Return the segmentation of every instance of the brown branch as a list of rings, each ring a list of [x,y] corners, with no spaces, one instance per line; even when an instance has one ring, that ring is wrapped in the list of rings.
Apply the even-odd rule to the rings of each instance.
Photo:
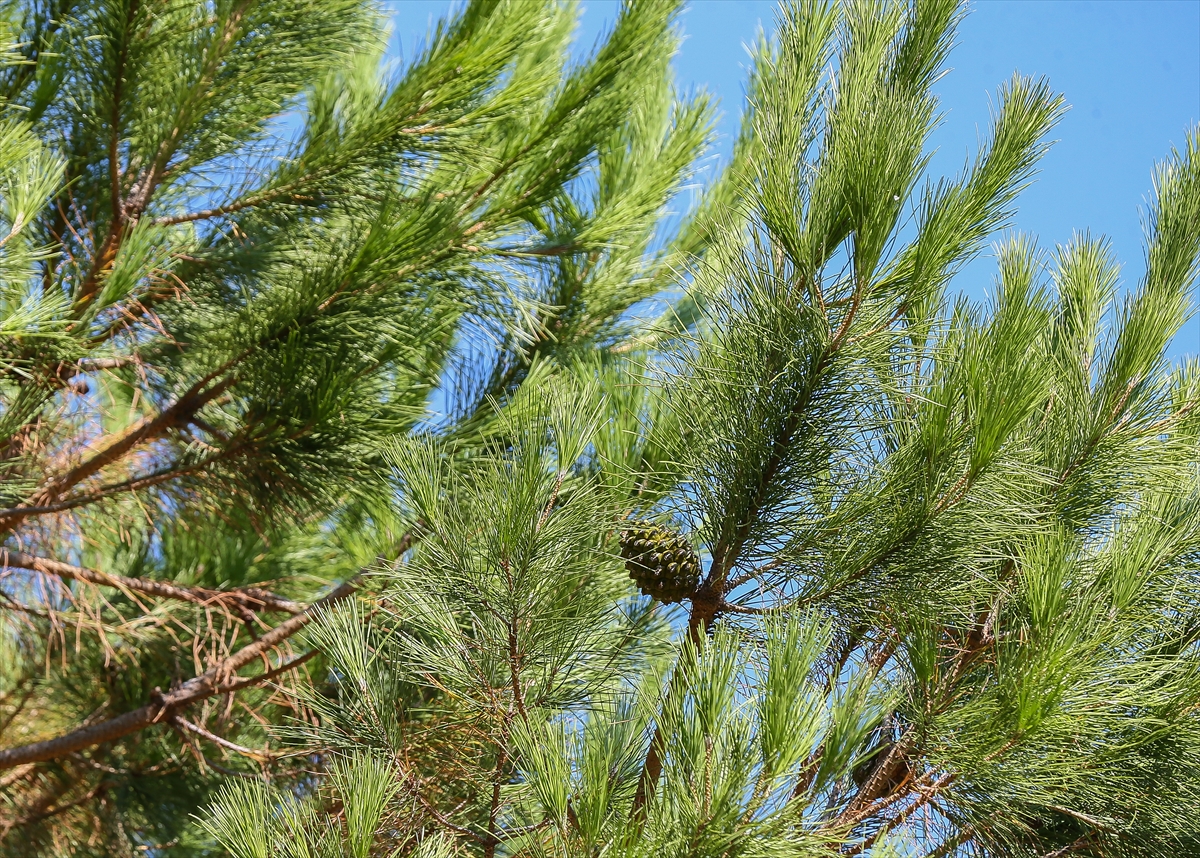
[[[1082,836],[1072,843],[1059,849],[1046,854],[1043,858],[1060,858],[1080,851],[1093,845],[1094,834],[1089,833]]]
[[[115,69],[109,121],[110,125],[108,151],[111,218],[106,239],[94,257],[89,273],[81,285],[75,301],[76,307],[87,305],[99,290],[100,275],[113,263],[121,246],[129,216],[121,194],[123,175],[120,162],[121,108],[129,46],[132,37],[131,28],[139,8],[139,0],[131,0],[128,7]]]
[[[869,777],[846,809],[834,822],[834,826],[852,825],[881,808],[873,805],[876,800],[885,796],[892,787],[894,778],[906,764],[906,756],[912,749],[915,743],[915,736],[910,731],[890,746],[885,756],[874,768]]]
[[[125,70],[128,59],[129,45],[132,35],[130,31],[139,6],[138,0],[131,0],[128,7],[114,75],[112,99],[110,114],[109,157],[109,168],[111,215],[110,236],[120,232],[123,220],[123,202],[121,198],[121,183],[122,175],[119,157],[121,122],[121,103],[123,95]]]
[[[15,768],[8,774],[0,778],[0,789],[5,789],[30,774],[35,769],[35,764],[29,763]]]
[[[816,778],[824,755],[824,747],[817,747],[808,757],[799,771],[796,783],[791,793],[792,799],[799,799],[808,792]]]
[[[0,843],[4,840],[12,829],[40,816],[46,809],[50,808],[68,792],[73,784],[59,779],[51,782],[38,790],[38,795],[21,807],[20,812],[23,816],[16,814],[9,818],[0,820]],[[42,787],[42,783],[37,786]]]
[[[848,851],[846,855],[856,855],[864,853],[871,849],[878,840],[897,827],[904,824],[913,814],[932,801],[955,779],[955,775],[949,774],[924,787],[917,786],[918,797],[894,817],[886,821],[871,835]],[[889,806],[903,798],[907,794],[897,794],[894,799],[887,802]],[[870,808],[866,813],[872,815],[885,808],[880,806]]]
[[[948,838],[934,850],[926,854],[925,858],[944,858],[959,847],[974,839],[979,833],[975,825],[968,824],[956,834]]]
[[[237,452],[237,448],[225,448],[207,457],[187,465],[167,467],[116,483],[104,485],[93,491],[67,498],[57,503],[40,506],[24,506],[0,510],[0,520],[17,517],[22,521],[27,518],[66,511],[91,504],[115,495],[142,490],[203,469]],[[0,534],[13,526],[0,527]]]
[[[105,780],[83,795],[78,798],[59,805],[47,808],[39,812],[15,821],[11,828],[27,826],[55,816],[86,803],[111,788],[115,784]]]
[[[176,114],[170,133],[161,141],[147,171],[132,190],[127,205],[129,212],[127,216],[137,218],[148,208],[154,192],[169,172],[168,165],[174,155],[199,104],[211,96],[211,86],[225,52],[234,41],[246,11],[252,4],[252,0],[242,0],[231,12],[220,35],[219,42],[206,51],[207,56],[203,69],[193,84],[188,98],[184,100]]]
[[[535,534],[539,533],[544,526],[557,502],[562,485],[567,474],[564,469],[557,474],[551,496],[539,518],[535,530]]]
[[[299,614],[267,632],[258,639],[207,670],[165,694],[157,694],[151,703],[103,722],[78,729],[51,739],[0,751],[0,770],[31,762],[53,759],[100,743],[113,741],[165,720],[193,703],[262,681],[271,671],[250,678],[238,677],[236,681],[231,681],[238,670],[252,663],[306,626],[325,608],[347,598],[356,591],[360,572]]]
[[[729,581],[727,585],[727,590],[731,591],[749,582],[758,578],[768,572],[781,567],[788,561],[778,557],[770,561],[752,569]]]
[[[308,661],[318,654],[319,650],[311,650],[306,653],[290,660],[272,669],[232,684],[224,688],[222,692],[227,694],[236,692],[247,687],[260,685],[267,681],[292,670]]]
[[[226,205],[180,215],[159,217],[154,220],[154,224],[158,226],[171,226],[199,221],[236,213],[245,209],[254,207],[268,201],[270,197],[263,195],[248,198]]]
[[[198,735],[219,746],[259,761],[269,760],[277,755],[268,750],[251,749],[232,742],[207,730],[191,722],[179,715],[173,715],[171,719],[171,723]]]
[[[0,533],[10,532],[36,511],[49,507],[66,491],[97,473],[106,466],[118,460],[141,444],[161,437],[172,428],[187,422],[192,415],[231,386],[236,378],[230,374],[216,384],[211,383],[234,366],[244,356],[239,356],[198,381],[176,401],[153,418],[144,418],[102,450],[73,468],[53,479],[37,491],[27,503],[11,509],[0,511],[0,520],[7,520],[0,528]]]
[[[830,352],[837,351],[849,330],[850,326],[858,311],[866,288],[860,280],[854,290],[849,308],[833,337],[830,348]]]
[[[489,251],[494,255],[513,258],[523,258],[556,257],[581,252],[582,248],[574,244],[560,244],[546,247],[536,247],[524,249],[520,248],[496,248]]]
[[[525,706],[523,689],[520,676],[521,670],[521,664],[516,625],[515,615],[506,625],[508,626],[508,656],[510,675],[510,681],[513,694],[514,705],[523,722],[528,723],[528,717]]]
[[[231,693],[268,680],[308,660],[316,651],[252,677],[235,677],[236,671],[255,661],[309,624],[320,611],[349,597],[357,590],[358,582],[369,569],[364,568],[324,597],[197,677],[192,678],[166,694],[157,694],[150,704],[100,723],[83,727],[52,739],[0,751],[0,770],[34,762],[52,759],[131,734],[163,720],[195,702],[220,694]],[[402,556],[417,538],[417,531],[411,529],[392,547],[391,556]],[[376,562],[382,562],[385,556],[381,555]]]
[[[214,763],[206,757],[199,745],[192,736],[184,729],[177,718],[170,721],[170,725],[177,733],[186,746],[192,753],[201,766],[201,770],[212,769],[222,774],[229,776],[253,780],[260,780],[260,778],[250,774],[225,767]]]
[[[632,818],[639,823],[644,822],[648,805],[660,779],[663,765],[662,755],[666,739],[662,717],[659,717],[644,760],[631,811]],[[721,602],[719,598],[713,598],[711,588],[705,586],[692,597],[692,606],[689,617],[688,638],[698,654],[709,625],[713,622]],[[669,685],[661,711],[665,710],[675,696],[685,693],[686,673],[678,663]]]
[[[149,206],[154,193],[168,173],[168,164],[175,153],[199,103],[209,97],[213,80],[226,50],[234,40],[250,2],[243,0],[231,13],[217,43],[212,46],[203,69],[191,87],[191,92],[176,114],[171,130],[160,142],[147,170],[134,184],[127,200],[120,200],[119,137],[119,113],[124,64],[127,56],[129,36],[127,23],[125,40],[122,45],[114,93],[110,153],[110,180],[113,197],[113,220],[106,240],[80,290],[75,306],[81,307],[93,298],[99,287],[100,275],[111,266],[120,250],[130,224],[134,225]],[[129,20],[136,15],[138,0],[131,0]]]
[[[296,181],[240,199],[228,204],[208,209],[171,216],[163,216],[155,219],[154,224],[158,226],[171,226],[221,217],[266,204],[285,196],[291,195],[294,203],[310,204],[314,201],[314,197],[299,196],[294,193],[303,183]]]
[[[91,372],[101,370],[119,368],[137,363],[135,359],[131,357],[120,357],[116,358],[82,358],[77,363],[79,372]]]
[[[52,612],[37,609],[19,602],[7,593],[0,589],[0,600],[3,600],[7,609],[16,611],[20,613],[45,619],[52,619]]]
[[[508,760],[506,750],[501,748],[497,760],[493,779],[492,792],[489,809],[487,835],[484,844],[484,858],[495,858],[497,847],[501,841],[497,834],[497,826],[501,804],[501,789],[505,779],[504,770]]]
[[[487,838],[469,828],[454,823],[444,814],[427,798],[421,792],[421,785],[419,777],[409,769],[402,759],[395,758],[397,764],[405,774],[406,779],[410,782],[410,790],[413,797],[440,825],[465,836],[481,845],[487,845]],[[459,808],[455,808],[451,813],[455,812]]]
[[[33,695],[35,690],[32,684],[24,690],[24,692],[14,707],[12,712],[0,723],[0,735],[2,735],[21,713]],[[4,786],[1,782],[0,786]]]
[[[1088,814],[1070,809],[1060,805],[1046,805],[1047,809],[1051,810],[1074,819],[1101,831],[1109,833],[1116,833],[1114,828],[1109,824]]]
[[[47,496],[54,496],[92,476],[142,443],[159,438],[170,429],[183,423],[194,413],[220,395],[232,385],[234,378],[231,374],[216,384],[210,384],[225,371],[223,367],[196,382],[186,393],[155,417],[142,420],[129,431],[106,448],[61,476],[42,491]]]
[[[7,549],[0,549],[0,566],[34,571],[67,580],[76,580],[125,591],[131,591],[157,597],[185,601],[205,607],[235,603],[251,610],[272,610],[295,614],[301,613],[306,606],[258,588],[244,588],[225,590],[183,586],[170,582],[124,576],[76,566]]]

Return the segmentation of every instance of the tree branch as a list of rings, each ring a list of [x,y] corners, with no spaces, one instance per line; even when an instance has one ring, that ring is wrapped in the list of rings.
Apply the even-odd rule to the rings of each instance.
[[[261,750],[244,747],[215,734],[191,722],[179,715],[173,715],[170,722],[196,734],[219,746],[259,761],[271,760],[276,755],[268,750]]]
[[[111,200],[111,218],[106,239],[95,256],[88,275],[81,285],[75,300],[76,307],[82,307],[92,300],[99,289],[100,274],[111,265],[119,251],[128,219],[128,213],[121,194],[121,185],[124,178],[120,163],[121,107],[132,26],[139,9],[139,0],[131,0],[128,6],[114,74],[112,97],[109,119],[108,161],[109,165],[109,189]]]
[[[176,152],[195,113],[198,105],[210,96],[212,83],[225,52],[234,41],[246,11],[251,4],[250,0],[243,0],[230,13],[215,45],[211,45],[206,63],[195,81],[191,84],[189,96],[177,111],[173,125],[168,135],[160,141],[147,170],[133,185],[126,201],[120,200],[119,139],[119,111],[124,71],[130,38],[128,22],[119,62],[114,92],[110,149],[110,181],[113,197],[113,220],[106,240],[80,290],[75,306],[82,306],[92,299],[98,290],[101,273],[111,266],[121,248],[129,224],[135,224],[149,206],[154,193],[166,175],[169,162]],[[131,23],[137,12],[138,0],[131,0],[128,19]]]
[[[83,727],[51,739],[0,751],[0,770],[59,757],[131,734],[170,717],[191,704],[219,694],[231,693],[265,681],[308,660],[315,651],[260,674],[250,677],[235,677],[236,672],[259,658],[309,624],[321,610],[344,600],[356,592],[360,580],[369,569],[363,568],[327,595],[199,676],[192,678],[166,694],[157,695],[150,704],[100,723]],[[418,534],[411,529],[392,547],[391,556],[400,557],[411,547]]]
[[[305,663],[318,654],[318,650],[311,650],[306,653],[296,657],[272,669],[265,672],[232,684],[223,689],[222,693],[233,693],[248,687],[258,685],[284,673],[288,672]]]
[[[934,850],[926,854],[924,858],[944,858],[960,847],[976,837],[979,832],[975,825],[968,824],[956,834],[948,838]]]
[[[356,592],[361,571],[323,598],[309,606],[306,610],[267,632],[258,639],[207,670],[144,706],[103,722],[78,729],[51,739],[0,751],[0,770],[28,763],[53,759],[98,744],[118,739],[170,718],[174,713],[196,702],[259,682],[272,675],[271,671],[252,677],[229,681],[238,670],[253,662],[309,624],[321,610],[347,598]]]
[[[198,381],[174,403],[153,418],[144,418],[119,438],[99,452],[70,470],[53,479],[34,494],[28,503],[11,509],[0,511],[0,520],[8,520],[0,526],[0,533],[10,532],[30,516],[45,508],[54,506],[53,502],[69,489],[99,472],[107,465],[120,459],[140,444],[159,438],[170,429],[186,421],[196,412],[231,386],[235,380],[233,375],[229,375],[216,384],[211,383],[238,362],[240,356]]]
[[[55,560],[37,557],[4,548],[0,550],[0,565],[34,571],[67,580],[76,580],[120,590],[138,592],[146,595],[188,602],[205,607],[222,605],[232,602],[251,610],[271,610],[297,614],[305,610],[305,606],[262,589],[252,587],[226,590],[182,586],[171,582],[124,576],[71,565]]]
[[[119,482],[105,485],[85,494],[69,497],[57,503],[40,506],[24,506],[0,510],[0,521],[18,516],[19,522],[31,517],[66,511],[91,504],[115,495],[149,488],[207,467],[233,454],[237,449],[226,448],[191,464],[164,468]],[[0,526],[0,534],[16,525]]]
[[[646,753],[631,809],[631,817],[639,824],[645,821],[648,805],[660,779],[663,765],[662,753],[665,747],[666,737],[663,727],[663,721],[660,715]],[[688,638],[698,654],[707,628],[715,616],[720,602],[698,596],[693,597],[689,619]],[[681,661],[677,660],[675,671],[669,683],[660,714],[675,697],[684,693],[686,689],[687,677]]]

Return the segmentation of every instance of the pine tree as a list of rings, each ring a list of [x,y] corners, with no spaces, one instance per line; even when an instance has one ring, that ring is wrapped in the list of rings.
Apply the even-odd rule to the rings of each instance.
[[[1200,853],[1200,742],[1196,556],[1200,556],[1200,365],[1165,354],[1189,314],[1200,260],[1200,133],[1158,167],[1147,224],[1145,277],[1125,293],[1109,245],[1086,234],[1048,252],[1021,235],[999,242],[994,297],[979,305],[950,294],[952,276],[1008,220],[1065,105],[1045,81],[1016,77],[1001,87],[990,131],[961,175],[924,181],[927,138],[939,115],[931,87],[941,73],[962,9],[952,0],[897,3],[801,1],[783,7],[775,39],[758,47],[736,170],[717,193],[730,205],[678,308],[685,330],[647,335],[625,362],[583,360],[511,398],[477,456],[454,458],[455,438],[434,432],[397,441],[390,450],[398,517],[413,524],[414,541],[399,561],[379,570],[377,599],[328,609],[307,634],[329,658],[328,684],[302,692],[317,717],[294,734],[327,761],[329,776],[298,795],[257,783],[226,786],[202,824],[236,858],[393,855],[632,856],[1176,856]]]
[[[385,62],[387,33],[380,10],[366,0],[28,0],[4,4],[0,104],[0,580],[0,851],[12,855],[196,854],[208,848],[187,830],[189,817],[224,780],[271,777],[293,785],[318,763],[280,747],[280,727],[317,716],[292,690],[330,675],[322,654],[296,637],[316,614],[373,585],[362,573],[403,555],[415,537],[414,522],[391,505],[396,485],[383,456],[396,439],[433,434],[450,444],[453,460],[471,461],[506,431],[499,417],[524,389],[581,360],[622,360],[647,333],[633,323],[707,241],[705,210],[682,222],[663,217],[706,145],[712,113],[705,97],[676,98],[669,74],[676,2],[631,2],[591,54],[571,59],[576,5],[556,0],[477,0],[443,21],[399,68]]]

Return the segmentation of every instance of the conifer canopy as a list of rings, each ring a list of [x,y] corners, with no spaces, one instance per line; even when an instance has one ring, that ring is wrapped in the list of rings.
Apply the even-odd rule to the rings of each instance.
[[[1005,229],[1066,105],[1047,81],[1017,76],[1002,84],[977,156],[955,176],[928,176],[928,137],[941,116],[934,92],[965,10],[957,0],[798,0],[781,5],[773,34],[757,45],[733,159],[683,217],[667,216],[708,143],[711,106],[672,87],[676,2],[632,0],[586,59],[569,59],[572,3],[471,1],[431,32],[424,51],[396,70],[384,67],[381,19],[366,2],[13,4],[0,145],[2,333],[4,608],[0,825],[7,854],[594,858],[1179,856],[1200,853],[1200,411],[1200,364],[1166,355],[1191,312],[1200,259],[1200,131],[1158,165],[1146,225],[1145,275],[1127,285],[1105,240],[1083,233],[1055,249]],[[981,304],[955,295],[953,276],[994,240],[995,288]]]
[[[570,49],[577,8],[559,2],[477,2],[449,18],[398,68],[385,61],[387,32],[381,10],[366,0],[84,0],[4,3],[0,37],[0,527],[3,569],[0,645],[0,849],[11,855],[209,854],[190,817],[229,778],[305,779],[312,763],[281,745],[281,729],[313,717],[293,689],[329,673],[321,656],[296,637],[321,606],[343,602],[363,584],[361,572],[398,557],[412,541],[409,523],[392,504],[396,485],[384,456],[398,438],[435,433],[467,460],[496,430],[494,408],[573,360],[630,352],[641,332],[629,310],[665,290],[704,244],[701,221],[664,221],[664,207],[686,183],[709,138],[712,110],[705,96],[676,96],[667,67],[677,38],[674,2],[636,3],[589,53]]]

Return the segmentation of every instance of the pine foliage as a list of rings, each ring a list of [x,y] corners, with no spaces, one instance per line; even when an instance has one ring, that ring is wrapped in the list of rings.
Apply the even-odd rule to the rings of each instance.
[[[359,0],[186,3],[169,0],[32,1],[4,4],[0,101],[0,585],[0,848],[10,855],[230,854],[238,858],[788,856],[1174,856],[1198,853],[1200,534],[1200,367],[1167,358],[1200,272],[1200,134],[1159,165],[1147,217],[1145,275],[1128,289],[1106,241],[1084,233],[1052,251],[1004,230],[1066,104],[1045,81],[1015,76],[1002,86],[977,156],[957,176],[928,177],[928,137],[941,116],[934,92],[964,10],[957,1],[795,0],[756,48],[742,130],[729,168],[681,224],[662,217],[705,147],[712,110],[704,97],[678,98],[669,79],[676,3],[631,1],[590,55],[571,59],[572,3],[477,0],[457,9],[402,66],[389,67],[379,10]],[[998,234],[993,296],[975,304],[951,292],[954,274]]]
[[[510,399],[480,455],[455,459],[453,438],[433,434],[391,448],[399,515],[416,526],[415,545],[379,577],[379,597],[368,611],[332,609],[311,635],[329,656],[331,688],[307,701],[321,716],[300,737],[330,755],[336,774],[304,795],[231,784],[204,818],[205,828],[234,855],[793,856],[1177,856],[1200,851],[1196,820],[1200,677],[1197,658],[1197,366],[1166,358],[1171,339],[1190,315],[1200,252],[1200,139],[1194,129],[1159,168],[1147,223],[1145,277],[1126,293],[1107,243],[1085,234],[1049,252],[1019,234],[997,243],[994,296],[978,305],[949,293],[952,277],[1009,218],[1065,105],[1045,81],[1015,77],[1000,88],[992,124],[974,161],[955,177],[925,179],[928,137],[939,116],[933,93],[962,11],[956,2],[885,3],[801,1],[782,8],[776,37],[758,48],[737,165],[700,226],[714,243],[692,269],[676,321],[640,341],[654,347],[622,363],[585,362]],[[633,553],[647,567],[635,530],[656,545],[689,544],[704,561],[681,609],[637,592],[624,567]]]
[[[193,854],[207,850],[186,815],[229,778],[306,782],[310,762],[279,749],[280,727],[317,716],[291,691],[326,672],[322,658],[293,637],[318,610],[364,585],[360,570],[394,559],[411,542],[413,522],[389,503],[396,486],[383,456],[396,440],[437,431],[456,458],[471,459],[506,430],[495,417],[528,378],[543,379],[568,365],[630,350],[635,317],[704,243],[704,234],[663,220],[708,140],[711,110],[705,96],[677,97],[669,75],[676,2],[632,2],[592,52],[572,53],[577,7],[569,2],[479,0],[449,16],[400,64],[389,62],[382,10],[363,0],[55,0],[3,3],[0,92],[0,495],[3,625],[0,635],[0,850],[13,855]]]

